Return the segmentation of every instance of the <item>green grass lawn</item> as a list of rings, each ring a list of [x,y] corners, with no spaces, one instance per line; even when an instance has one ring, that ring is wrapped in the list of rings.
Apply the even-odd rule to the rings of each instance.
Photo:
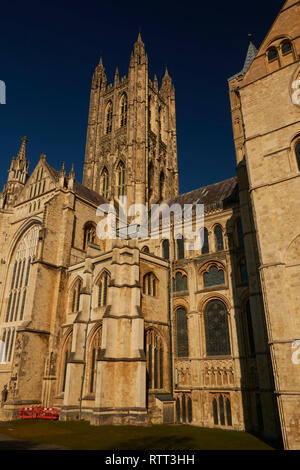
[[[186,425],[155,425],[147,427],[131,426],[92,426],[88,423],[83,421],[56,422],[46,421],[24,421],[1,423],[0,433],[16,439],[21,439],[28,442],[53,444],[71,449],[84,450],[273,450],[269,445],[248,433],[215,429],[207,429]]]

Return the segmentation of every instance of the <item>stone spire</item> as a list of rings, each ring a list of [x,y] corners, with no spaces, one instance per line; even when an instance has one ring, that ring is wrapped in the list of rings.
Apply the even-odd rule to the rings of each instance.
[[[162,80],[162,85],[160,91],[162,95],[166,97],[170,95],[172,87],[172,81],[170,75],[169,75],[167,67],[166,66],[165,73],[165,74]]]
[[[28,141],[27,137],[25,135],[22,139],[21,145],[17,157],[12,157],[10,168],[8,172],[8,177],[7,182],[4,187],[3,191],[0,195],[0,208],[4,209],[13,207],[17,200],[20,193],[26,182],[27,176],[28,176],[29,164],[26,157],[26,145]]]

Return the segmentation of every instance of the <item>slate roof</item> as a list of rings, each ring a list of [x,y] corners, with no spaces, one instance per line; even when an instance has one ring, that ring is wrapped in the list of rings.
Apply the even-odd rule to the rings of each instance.
[[[258,51],[253,43],[250,41],[244,65],[242,70],[238,73],[229,78],[228,80],[230,80],[238,76],[243,75],[246,73],[253,61]]]
[[[79,183],[75,181],[74,184],[74,192],[80,196],[85,198],[98,205],[108,203],[108,201],[103,197],[96,192]]]
[[[232,203],[238,202],[238,185],[236,176],[217,183],[200,188],[184,194],[178,196],[166,202],[170,205],[175,204],[180,204],[182,208],[186,204],[204,204],[205,208],[205,211],[211,210],[215,208],[223,208]]]

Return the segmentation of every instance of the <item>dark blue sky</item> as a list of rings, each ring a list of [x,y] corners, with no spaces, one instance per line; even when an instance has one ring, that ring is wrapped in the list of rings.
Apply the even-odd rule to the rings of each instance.
[[[140,27],[149,59],[150,79],[156,72],[160,83],[166,65],[175,84],[176,100],[180,191],[185,192],[235,175],[235,161],[227,85],[227,78],[241,70],[248,46],[248,33],[252,33],[254,45],[259,46],[283,4],[283,0],[269,0],[196,2],[141,2],[109,2],[100,0],[35,2],[31,0],[6,2],[1,4],[1,56],[0,79],[5,81],[7,89],[7,104],[0,106],[1,138],[0,142],[1,162],[0,187],[4,185],[11,157],[17,153],[23,134],[29,137],[28,152],[32,170],[42,152],[46,152],[48,163],[59,169],[63,160],[68,168],[75,162],[76,179],[81,181],[84,156],[91,78],[101,54],[109,81],[113,79],[116,65],[121,75],[127,75],[130,54]]]

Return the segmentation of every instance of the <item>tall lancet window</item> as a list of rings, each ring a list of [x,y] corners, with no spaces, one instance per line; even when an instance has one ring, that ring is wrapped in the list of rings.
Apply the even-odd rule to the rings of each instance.
[[[108,171],[106,167],[104,167],[101,174],[100,183],[100,190],[101,194],[104,198],[108,198],[109,184],[109,175]]]
[[[156,331],[152,329],[148,329],[146,332],[145,345],[146,350],[147,370],[147,385],[149,389],[163,389],[164,385],[164,351],[162,339],[160,335]]]
[[[106,134],[107,134],[111,133],[112,129],[112,119],[113,109],[111,101],[110,101],[107,106],[106,109]]]
[[[25,310],[27,293],[32,261],[36,260],[35,259],[39,236],[39,226],[35,225],[26,232],[19,243],[16,249],[15,255],[11,261],[9,278],[9,291],[7,295],[8,299],[5,322],[15,322],[23,320]]]
[[[154,174],[154,169],[153,162],[151,161],[148,166],[148,187],[149,201],[153,193]]]
[[[298,166],[298,170],[300,171],[300,140],[298,140],[298,142],[296,144],[295,148],[296,158]]]
[[[160,174],[159,187],[159,200],[162,201],[164,200],[165,196],[165,176],[163,172],[163,170]]]
[[[98,285],[98,298],[97,303],[98,307],[102,307],[107,305],[108,293],[108,289],[110,278],[109,274],[105,271],[104,271],[100,277],[100,278],[97,285]]]
[[[127,97],[126,93],[124,93],[121,98],[120,103],[120,125],[121,127],[125,127],[127,124]]]
[[[88,361],[88,365],[87,369],[88,373],[88,389],[89,393],[95,393],[96,387],[96,379],[97,359],[101,348],[102,332],[102,325],[96,331],[93,336],[90,347]]]
[[[123,162],[121,162],[118,164],[117,171],[117,192],[118,198],[119,198],[125,195],[125,166]]]

